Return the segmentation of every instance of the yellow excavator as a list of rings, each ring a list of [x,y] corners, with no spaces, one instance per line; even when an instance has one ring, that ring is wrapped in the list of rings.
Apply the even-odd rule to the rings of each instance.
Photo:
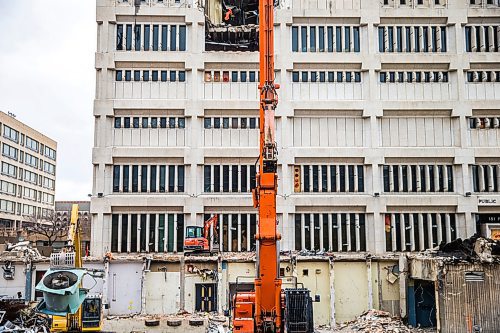
[[[51,332],[98,332],[102,330],[103,317],[102,312],[102,299],[100,295],[88,295],[89,289],[83,288],[83,279],[86,274],[94,278],[102,278],[102,271],[85,269],[82,264],[81,245],[81,228],[78,216],[79,205],[72,204],[71,219],[66,244],[60,253],[52,253],[50,260],[50,268],[35,288],[43,293],[43,301],[37,306],[37,310],[51,316]]]

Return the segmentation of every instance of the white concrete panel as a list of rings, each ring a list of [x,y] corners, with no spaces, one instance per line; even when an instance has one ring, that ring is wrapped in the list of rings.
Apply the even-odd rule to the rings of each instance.
[[[109,315],[119,315],[136,314],[141,312],[141,287],[142,263],[125,262],[127,263],[113,263],[109,265],[108,283],[109,287],[108,291],[109,311]]]
[[[144,284],[146,301],[146,314],[173,314],[177,312],[180,307],[180,272],[147,272],[145,278]]]

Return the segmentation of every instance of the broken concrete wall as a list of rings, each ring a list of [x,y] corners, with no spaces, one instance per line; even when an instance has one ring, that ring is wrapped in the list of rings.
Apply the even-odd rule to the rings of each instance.
[[[450,264],[445,265],[441,273],[438,282],[439,307],[438,312],[440,332],[446,333],[463,332],[476,332],[489,333],[498,332],[500,327],[500,286],[500,264],[458,264],[454,265]]]
[[[367,267],[365,262],[334,262],[334,288],[335,292],[334,297],[335,303],[335,322],[340,323],[355,319],[360,314],[367,310],[368,310],[369,300],[369,293]]]
[[[435,259],[430,257],[424,258],[418,258],[412,259],[409,266],[410,274],[410,278],[415,279],[431,281],[436,281],[438,274],[438,270]]]
[[[372,308],[379,309],[391,313],[391,315],[395,316],[399,315],[400,310],[399,277],[394,273],[395,265],[397,270],[397,263],[393,261],[371,262],[372,283],[373,293],[372,291],[373,303]]]
[[[180,279],[180,265],[177,263],[152,263],[149,272],[145,272],[144,283],[145,311],[146,314],[168,314],[175,313],[181,308],[180,299],[181,286]]]
[[[24,298],[25,296],[26,276],[24,270],[26,266],[22,263],[13,263],[14,271],[14,275],[13,273],[12,279],[7,279],[3,276],[0,277],[0,294],[3,295],[14,298]],[[3,265],[6,263],[2,263],[2,267]],[[20,295],[22,297],[17,297]],[[3,271],[0,272],[3,273]]]
[[[198,284],[217,283],[219,276],[218,272],[217,263],[213,262],[214,263],[186,263],[185,268],[184,291],[185,289],[185,305],[184,309],[191,313],[195,312],[196,300],[196,285]],[[217,273],[217,277],[209,273],[211,272]]]

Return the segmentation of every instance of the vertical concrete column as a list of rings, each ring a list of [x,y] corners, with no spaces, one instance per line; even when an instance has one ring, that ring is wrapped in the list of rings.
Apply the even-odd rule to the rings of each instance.
[[[330,319],[329,317],[331,327],[336,328],[335,313],[335,286],[334,281],[335,283],[334,274],[334,262],[332,258],[328,256],[329,270],[329,275],[330,297]]]

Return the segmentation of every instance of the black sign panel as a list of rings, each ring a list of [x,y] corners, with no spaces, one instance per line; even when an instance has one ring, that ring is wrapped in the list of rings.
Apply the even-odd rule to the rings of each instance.
[[[500,223],[500,214],[476,214],[476,219],[477,223]]]

